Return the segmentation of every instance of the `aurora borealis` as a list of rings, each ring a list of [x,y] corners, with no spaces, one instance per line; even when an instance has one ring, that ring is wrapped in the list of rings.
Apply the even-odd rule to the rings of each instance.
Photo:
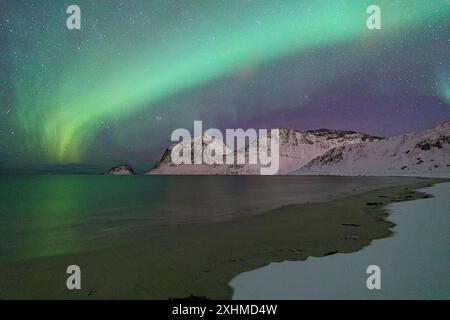
[[[146,1],[141,0],[119,1],[19,1],[0,1],[0,160],[30,163],[114,163],[121,160],[149,162],[159,157],[164,146],[168,144],[171,131],[180,127],[190,128],[194,120],[201,120],[214,127],[292,127],[303,129],[326,127],[359,130],[374,134],[389,135],[426,128],[450,117],[450,58],[449,26],[450,6],[448,1],[302,1],[298,0]],[[74,2],[81,7],[83,30],[67,30],[65,9]],[[368,30],[366,8],[371,4],[379,4],[382,14],[382,30]]]

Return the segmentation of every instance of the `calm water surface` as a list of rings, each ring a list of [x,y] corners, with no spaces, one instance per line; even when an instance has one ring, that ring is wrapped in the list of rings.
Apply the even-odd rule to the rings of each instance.
[[[259,213],[288,204],[329,200],[345,195],[399,183],[399,178],[360,177],[270,177],[216,176],[212,177],[186,176],[182,177],[158,176],[0,176],[0,260],[18,259],[68,253],[116,245],[125,242],[140,232],[152,232],[153,227],[197,223],[212,223]],[[403,178],[402,183],[413,182],[415,178]]]

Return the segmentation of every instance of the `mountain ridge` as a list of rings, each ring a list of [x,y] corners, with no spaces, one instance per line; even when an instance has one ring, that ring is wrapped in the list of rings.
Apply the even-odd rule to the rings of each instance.
[[[450,119],[439,124],[433,128],[418,132],[414,132],[386,138],[349,130],[340,130],[323,128],[312,130],[302,131],[290,128],[280,128],[280,168],[278,175],[382,175],[437,176],[450,177],[450,161],[448,155],[450,151]],[[161,159],[148,174],[165,175],[259,175],[260,165],[242,164],[221,164],[209,165],[205,164],[179,165],[172,164],[170,159],[172,148],[179,143],[174,143],[166,149]],[[259,138],[245,145],[243,150],[248,158],[250,146],[256,146],[260,143]],[[233,152],[224,142],[220,141],[224,147],[224,153]],[[203,148],[212,141],[210,137],[203,140]],[[193,139],[181,143],[189,143],[193,146]]]
[[[334,147],[346,144],[379,140],[384,138],[353,131],[345,130],[319,129],[315,130],[301,131],[290,128],[279,128],[280,146],[280,167],[279,174],[287,174],[292,171],[299,168],[319,155]],[[161,159],[148,174],[175,175],[179,174],[194,175],[200,174],[211,175],[254,175],[259,174],[261,166],[252,164],[233,164],[229,165],[225,164],[212,165],[200,164],[174,164],[171,160],[172,149],[180,143],[175,143],[168,146]],[[250,150],[250,146],[255,147],[261,142],[259,137],[244,146],[242,151],[248,158]],[[191,144],[191,151],[194,155],[193,149],[195,145],[193,140],[201,138],[200,137],[181,142],[181,144]],[[238,150],[232,151],[225,143],[220,142],[224,144],[224,153],[233,152],[237,154]],[[203,148],[211,142],[210,139],[204,139]]]
[[[450,177],[450,119],[432,128],[419,132],[414,132],[396,136],[377,141],[337,147],[329,150],[293,173],[299,175],[393,175]]]

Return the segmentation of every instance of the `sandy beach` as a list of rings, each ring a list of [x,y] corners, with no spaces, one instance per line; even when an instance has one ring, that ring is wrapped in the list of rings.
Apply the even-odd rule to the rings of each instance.
[[[326,190],[321,199],[308,203],[291,204],[256,215],[246,215],[239,218],[234,217],[219,222],[159,225],[145,225],[131,235],[126,243],[95,250],[12,261],[0,262],[0,299],[155,299],[182,298],[193,296],[215,299],[229,299],[233,295],[228,283],[237,274],[264,266],[271,262],[289,260],[303,260],[310,256],[318,257],[341,252],[354,252],[370,244],[372,240],[390,236],[393,224],[385,220],[387,213],[384,209],[384,204],[422,198],[428,195],[413,190],[425,187],[444,180],[440,179],[397,178],[376,178],[359,190],[339,188],[339,192],[330,198]],[[82,272],[82,291],[69,291],[66,287],[66,267],[73,264],[80,265]]]

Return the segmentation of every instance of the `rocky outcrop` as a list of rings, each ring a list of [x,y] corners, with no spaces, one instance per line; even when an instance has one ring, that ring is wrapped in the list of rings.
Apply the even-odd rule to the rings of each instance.
[[[105,174],[106,175],[135,175],[135,173],[133,169],[130,166],[126,165],[119,165],[108,170]]]

